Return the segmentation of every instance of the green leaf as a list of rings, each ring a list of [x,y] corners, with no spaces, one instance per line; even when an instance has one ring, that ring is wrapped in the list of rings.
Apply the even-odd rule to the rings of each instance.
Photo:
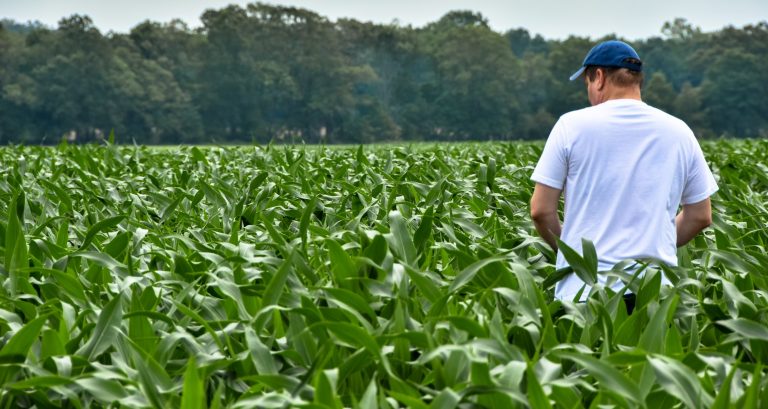
[[[128,319],[128,336],[141,348],[150,353],[154,353],[157,347],[159,340],[149,319],[151,315],[141,314],[143,306],[142,306],[138,291],[135,291],[131,299],[131,313],[136,312],[140,314],[123,315],[123,319]],[[151,289],[147,289],[146,291],[151,291]]]
[[[205,155],[199,148],[195,146],[196,147],[192,147],[191,152],[192,157],[195,161],[200,162],[206,165],[210,165],[209,164]]]
[[[138,379],[144,393],[152,406],[158,408],[165,407],[165,399],[159,390],[158,385],[155,381],[157,378],[153,373],[148,364],[143,360],[139,358],[134,358],[134,365],[138,373]]]
[[[766,403],[764,402],[760,402],[761,398],[760,395],[761,389],[764,391],[761,380],[762,380],[763,368],[762,364],[757,364],[754,368],[752,379],[740,404],[740,407],[749,408],[753,408],[764,407],[758,403]]]
[[[398,401],[404,404],[406,408],[417,409],[429,409],[429,406],[424,403],[423,400],[418,397],[410,396],[406,394],[400,392],[394,391],[388,391],[387,393]]]
[[[274,359],[269,349],[261,340],[252,327],[246,327],[245,332],[246,340],[250,353],[251,359],[259,375],[264,375],[277,374],[278,370]]]
[[[5,232],[5,268],[10,276],[10,291],[12,296],[18,293],[34,293],[34,289],[32,289],[28,282],[29,275],[23,271],[29,266],[28,249],[23,225],[25,202],[25,195],[23,191],[19,191],[13,198],[8,207],[8,220]]]
[[[738,318],[734,319],[716,321],[717,324],[727,328],[744,338],[757,340],[768,341],[768,327],[760,323],[744,318]]]
[[[329,251],[329,256],[331,264],[331,270],[337,284],[342,287],[350,287],[350,282],[349,280],[357,276],[357,268],[351,257],[346,252],[339,243],[332,239],[325,240]]]
[[[418,228],[414,234],[414,242],[417,249],[417,253],[421,254],[425,251],[432,233],[433,226],[434,212],[433,206],[430,206],[424,213]]]
[[[116,227],[121,222],[126,218],[126,215],[118,215],[102,220],[91,226],[86,234],[80,247],[80,249],[85,249],[92,242],[96,235],[102,231],[112,229]]]
[[[502,255],[497,255],[492,257],[486,258],[475,262],[467,267],[458,274],[453,281],[448,289],[449,293],[454,293],[471,281],[480,270],[487,265],[507,259]]]
[[[369,334],[361,328],[345,322],[323,322],[315,324],[326,328],[341,340],[352,345],[365,348],[370,354],[379,359],[382,365],[389,374],[390,371],[389,362],[381,352],[380,347],[375,339]]]
[[[71,198],[68,192],[60,186],[45,179],[42,178],[37,180],[38,183],[47,189],[53,192],[56,197],[64,208],[65,212],[71,210],[73,206]]]
[[[589,255],[585,256],[591,259],[588,261],[565,243],[558,239],[558,250],[564,257],[569,266],[571,266],[578,277],[589,286],[593,286],[597,281],[597,276],[596,263],[593,267],[592,256],[590,250],[586,250]],[[593,245],[592,250],[594,250]]]
[[[378,390],[375,377],[373,377],[369,383],[362,397],[361,397],[357,407],[361,409],[377,409],[378,405],[377,400]]]
[[[582,239],[582,249],[585,266],[588,270],[590,275],[596,277],[598,270],[598,258],[595,247],[592,241],[586,239]]]
[[[495,184],[496,173],[497,171],[497,166],[496,161],[494,157],[489,157],[487,167],[487,182],[489,187],[493,188]]]
[[[537,377],[530,363],[526,370],[527,396],[529,400],[529,403],[532,408],[538,408],[545,409],[552,408],[551,404],[540,383],[539,382]]]
[[[649,323],[645,328],[638,342],[638,346],[648,352],[655,353],[662,353],[667,331],[667,322],[677,303],[679,296],[675,294],[664,299],[660,307],[656,310]]]
[[[548,289],[552,288],[555,284],[574,272],[573,268],[570,265],[565,267],[557,270],[546,277],[542,284],[542,288]]]
[[[371,321],[375,322],[377,316],[375,312],[363,297],[354,292],[344,289],[329,287],[327,287],[322,289],[330,300],[345,304],[353,308],[355,311],[367,316]]]
[[[182,395],[181,402],[181,409],[204,409],[206,400],[205,392],[203,387],[203,383],[199,376],[195,357],[191,356],[187,363],[187,368],[184,374]]]
[[[734,376],[738,368],[736,365],[733,365],[726,378],[722,383],[719,391],[717,391],[715,399],[711,409],[727,409],[731,407],[731,384]]]
[[[373,239],[368,247],[364,251],[364,256],[368,258],[378,265],[381,265],[387,255],[388,249],[387,243],[385,239],[382,235],[376,235]]]
[[[472,336],[479,338],[486,338],[488,334],[487,330],[477,322],[471,318],[456,316],[449,316],[444,319],[452,324],[451,325],[458,329],[466,332]]]
[[[101,311],[95,326],[87,343],[77,350],[75,354],[85,357],[89,360],[93,360],[112,346],[120,327],[123,313],[122,308],[122,295],[117,295],[110,301],[106,305]]]
[[[170,217],[174,212],[178,206],[186,196],[184,195],[180,195],[169,204],[163,208],[160,214],[161,223],[165,223]]]
[[[48,390],[54,387],[71,384],[72,380],[68,377],[52,375],[47,376],[37,376],[21,380],[17,382],[4,384],[2,387],[13,390],[33,390],[37,388],[44,390]]]
[[[88,299],[86,295],[82,284],[78,278],[72,275],[62,271],[54,269],[36,268],[27,268],[23,271],[30,272],[38,272],[42,274],[51,275],[59,288],[74,301],[86,304]]]
[[[303,248],[306,249],[308,236],[307,235],[308,229],[313,213],[315,210],[318,201],[316,197],[313,197],[306,205],[305,209],[301,216],[299,228],[299,236],[301,239]]]
[[[392,240],[392,250],[401,260],[410,265],[415,266],[417,253],[405,220],[399,211],[391,211],[388,216]]]
[[[0,350],[0,358],[5,359],[18,357],[19,362],[24,362],[29,351],[32,346],[37,339],[48,317],[47,315],[42,315],[25,324],[22,328],[18,330]],[[4,384],[10,380],[13,375],[17,372],[19,368],[15,366],[0,366],[0,385]]]
[[[404,267],[409,277],[423,295],[432,303],[437,303],[443,295],[443,293],[433,280],[424,273],[415,270],[409,266],[404,266]]]
[[[634,383],[623,374],[608,363],[594,358],[590,356],[571,352],[560,352],[556,354],[562,358],[568,359],[573,361],[583,368],[600,383],[601,391],[612,396],[620,401],[627,400],[637,404],[642,401],[642,395],[636,384]]]
[[[696,375],[691,369],[680,362],[665,356],[657,355],[649,355],[648,359],[658,380],[659,385],[668,393],[682,402],[689,408],[694,408],[711,407],[713,402],[712,397],[705,391]]]
[[[94,376],[78,379],[74,382],[77,384],[88,392],[92,396],[98,400],[106,404],[119,401],[129,396],[129,394],[123,386],[117,381]]]
[[[17,355],[26,356],[30,348],[39,335],[48,317],[47,315],[42,315],[25,324],[22,328],[12,335],[8,342],[0,350],[0,356],[6,357],[7,356]]]
[[[319,404],[327,408],[341,408],[337,401],[336,387],[336,380],[338,377],[338,369],[331,369],[329,370],[319,371],[316,376],[315,387],[315,398],[314,402]]]
[[[277,304],[282,293],[288,277],[292,270],[291,264],[289,262],[290,258],[283,261],[279,268],[271,278],[264,292],[262,299],[262,308],[268,306]]]
[[[98,252],[79,251],[69,255],[70,258],[82,258],[93,261],[97,264],[110,270],[123,271],[127,270],[127,266],[119,262],[107,254]]]
[[[149,354],[138,346],[133,340],[121,333],[116,339],[116,345],[123,356],[130,356],[130,360],[138,372],[138,379],[144,393],[151,403],[156,407],[165,407],[166,396],[169,391],[177,389],[163,366],[156,361],[153,356]]]
[[[428,408],[433,409],[452,409],[457,407],[461,399],[459,395],[455,392],[449,388],[445,388],[436,396]]]
[[[42,332],[42,335],[40,353],[40,359],[44,360],[49,357],[53,356],[66,355],[65,342],[63,342],[58,332],[52,329],[47,329]]]

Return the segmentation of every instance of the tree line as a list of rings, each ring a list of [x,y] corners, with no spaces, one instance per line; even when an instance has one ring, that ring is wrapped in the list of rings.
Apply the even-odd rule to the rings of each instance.
[[[113,131],[119,141],[152,144],[284,142],[329,143],[363,143],[380,141],[544,139],[560,114],[588,105],[583,83],[566,80],[596,42],[616,36],[595,39],[573,36],[563,40],[546,39],[520,28],[501,33],[491,30],[485,17],[472,11],[454,11],[423,27],[376,24],[343,19],[333,22],[311,10],[255,3],[204,11],[201,28],[191,29],[179,19],[166,23],[145,21],[126,33],[101,33],[88,16],[76,15],[60,20],[57,28],[5,20],[0,24],[0,143],[57,143],[63,138],[79,142],[107,138]],[[680,18],[664,24],[659,36],[630,42],[645,61],[644,101],[684,119],[700,137],[768,137],[768,34],[768,22],[705,33]]]

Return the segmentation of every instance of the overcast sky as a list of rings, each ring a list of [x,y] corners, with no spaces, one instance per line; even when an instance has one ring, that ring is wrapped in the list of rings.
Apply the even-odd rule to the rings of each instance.
[[[642,39],[658,35],[664,22],[681,16],[705,31],[713,31],[728,25],[741,26],[768,20],[768,0],[646,0],[638,1],[608,0],[477,0],[473,1],[463,0],[291,0],[287,1],[267,1],[273,4],[291,5],[309,9],[333,20],[346,17],[379,23],[398,23],[418,27],[437,20],[448,11],[468,9],[481,12],[490,22],[493,29],[500,32],[521,27],[545,37],[562,39],[571,34],[596,38],[612,33],[628,39]],[[0,17],[24,21],[37,20],[54,28],[60,18],[76,13],[89,15],[101,31],[126,32],[143,20],[166,22],[179,17],[193,27],[200,26],[199,16],[208,8],[221,8],[229,4],[247,5],[248,1],[224,0],[0,0]]]

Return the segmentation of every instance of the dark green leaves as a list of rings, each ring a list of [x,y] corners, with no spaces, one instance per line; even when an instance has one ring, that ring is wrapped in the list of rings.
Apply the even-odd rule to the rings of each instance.
[[[117,333],[120,329],[123,312],[121,303],[122,301],[122,296],[115,296],[112,300],[105,305],[98,316],[96,324],[87,341],[75,354],[83,356],[90,360],[97,357],[112,346],[117,336]]]
[[[389,212],[388,218],[391,234],[391,241],[390,241],[393,252],[404,262],[412,266],[416,264],[416,248],[404,218],[401,213],[397,211]]]
[[[29,292],[29,287],[27,280],[28,275],[22,269],[28,267],[28,249],[23,224],[24,220],[25,198],[25,193],[22,191],[14,195],[13,200],[9,203],[7,225],[5,232],[5,270],[10,274],[10,290],[12,294],[19,292]]]
[[[350,279],[356,277],[357,269],[352,259],[336,241],[332,240],[328,240],[325,245],[328,247],[332,273],[336,280],[336,284],[347,289],[350,285]]]
[[[205,390],[204,392],[203,384],[199,376],[195,358],[193,355],[188,362],[186,371],[184,373],[182,395],[180,409],[202,409],[206,407]]]
[[[704,391],[699,380],[691,369],[680,362],[664,356],[650,356],[648,360],[655,373],[662,388],[668,393],[681,401],[689,408],[711,407],[713,401],[712,397]]]
[[[113,146],[13,147],[0,150],[0,159],[13,164],[23,155],[26,172],[1,177],[0,235],[4,280],[0,293],[0,374],[6,406],[249,407],[489,407],[759,407],[763,404],[766,387],[768,280],[761,266],[767,265],[764,193],[768,179],[759,165],[746,172],[729,165],[747,154],[760,164],[765,144],[745,145],[736,157],[732,147],[710,144],[724,189],[716,200],[717,224],[682,250],[679,268],[645,266],[628,287],[637,293],[636,311],[627,317],[621,296],[603,286],[594,286],[586,303],[553,300],[551,286],[573,271],[590,283],[598,278],[597,252],[593,243],[582,241],[580,251],[560,245],[569,267],[558,272],[529,221],[530,169],[540,151],[538,144],[508,143],[361,147],[210,147],[155,149]],[[632,278],[619,268],[599,273],[609,279]],[[676,285],[662,286],[662,272]]]
[[[610,394],[625,406],[627,406],[627,402],[639,403],[641,400],[641,394],[636,384],[629,379],[622,373],[606,362],[599,360],[587,355],[568,352],[562,352],[557,355],[575,362],[584,369],[600,383],[602,392]]]
[[[80,247],[82,249],[86,249],[98,233],[115,227],[126,218],[125,214],[111,217],[102,220],[90,227],[86,234]]]
[[[0,359],[5,362],[22,363],[26,360],[26,356],[31,347],[36,341],[39,334],[48,318],[47,316],[41,316],[29,322],[12,336],[6,344],[0,350]],[[4,384],[12,379],[13,374],[17,372],[19,368],[14,365],[4,365],[0,367],[0,384]]]

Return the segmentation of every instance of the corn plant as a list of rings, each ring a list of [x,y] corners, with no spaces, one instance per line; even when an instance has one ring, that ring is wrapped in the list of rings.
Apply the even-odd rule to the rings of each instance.
[[[768,209],[768,141],[717,141],[703,146],[721,188],[713,201],[714,225],[679,252],[679,267],[639,264],[642,274],[629,274],[622,264],[610,271],[597,272],[594,252],[568,254],[572,270],[587,278],[604,273],[638,295],[634,313],[627,315],[622,295],[597,285],[585,303],[553,301],[552,287],[567,272],[554,269],[554,254],[536,234],[527,212],[532,188],[529,176],[542,148],[542,143],[507,143],[350,147],[312,147],[298,146],[156,148],[105,146],[11,147],[0,149],[0,397],[2,407],[361,408],[541,408],[558,407],[689,408],[766,407],[768,403],[768,274]],[[660,285],[663,274],[675,285]]]

